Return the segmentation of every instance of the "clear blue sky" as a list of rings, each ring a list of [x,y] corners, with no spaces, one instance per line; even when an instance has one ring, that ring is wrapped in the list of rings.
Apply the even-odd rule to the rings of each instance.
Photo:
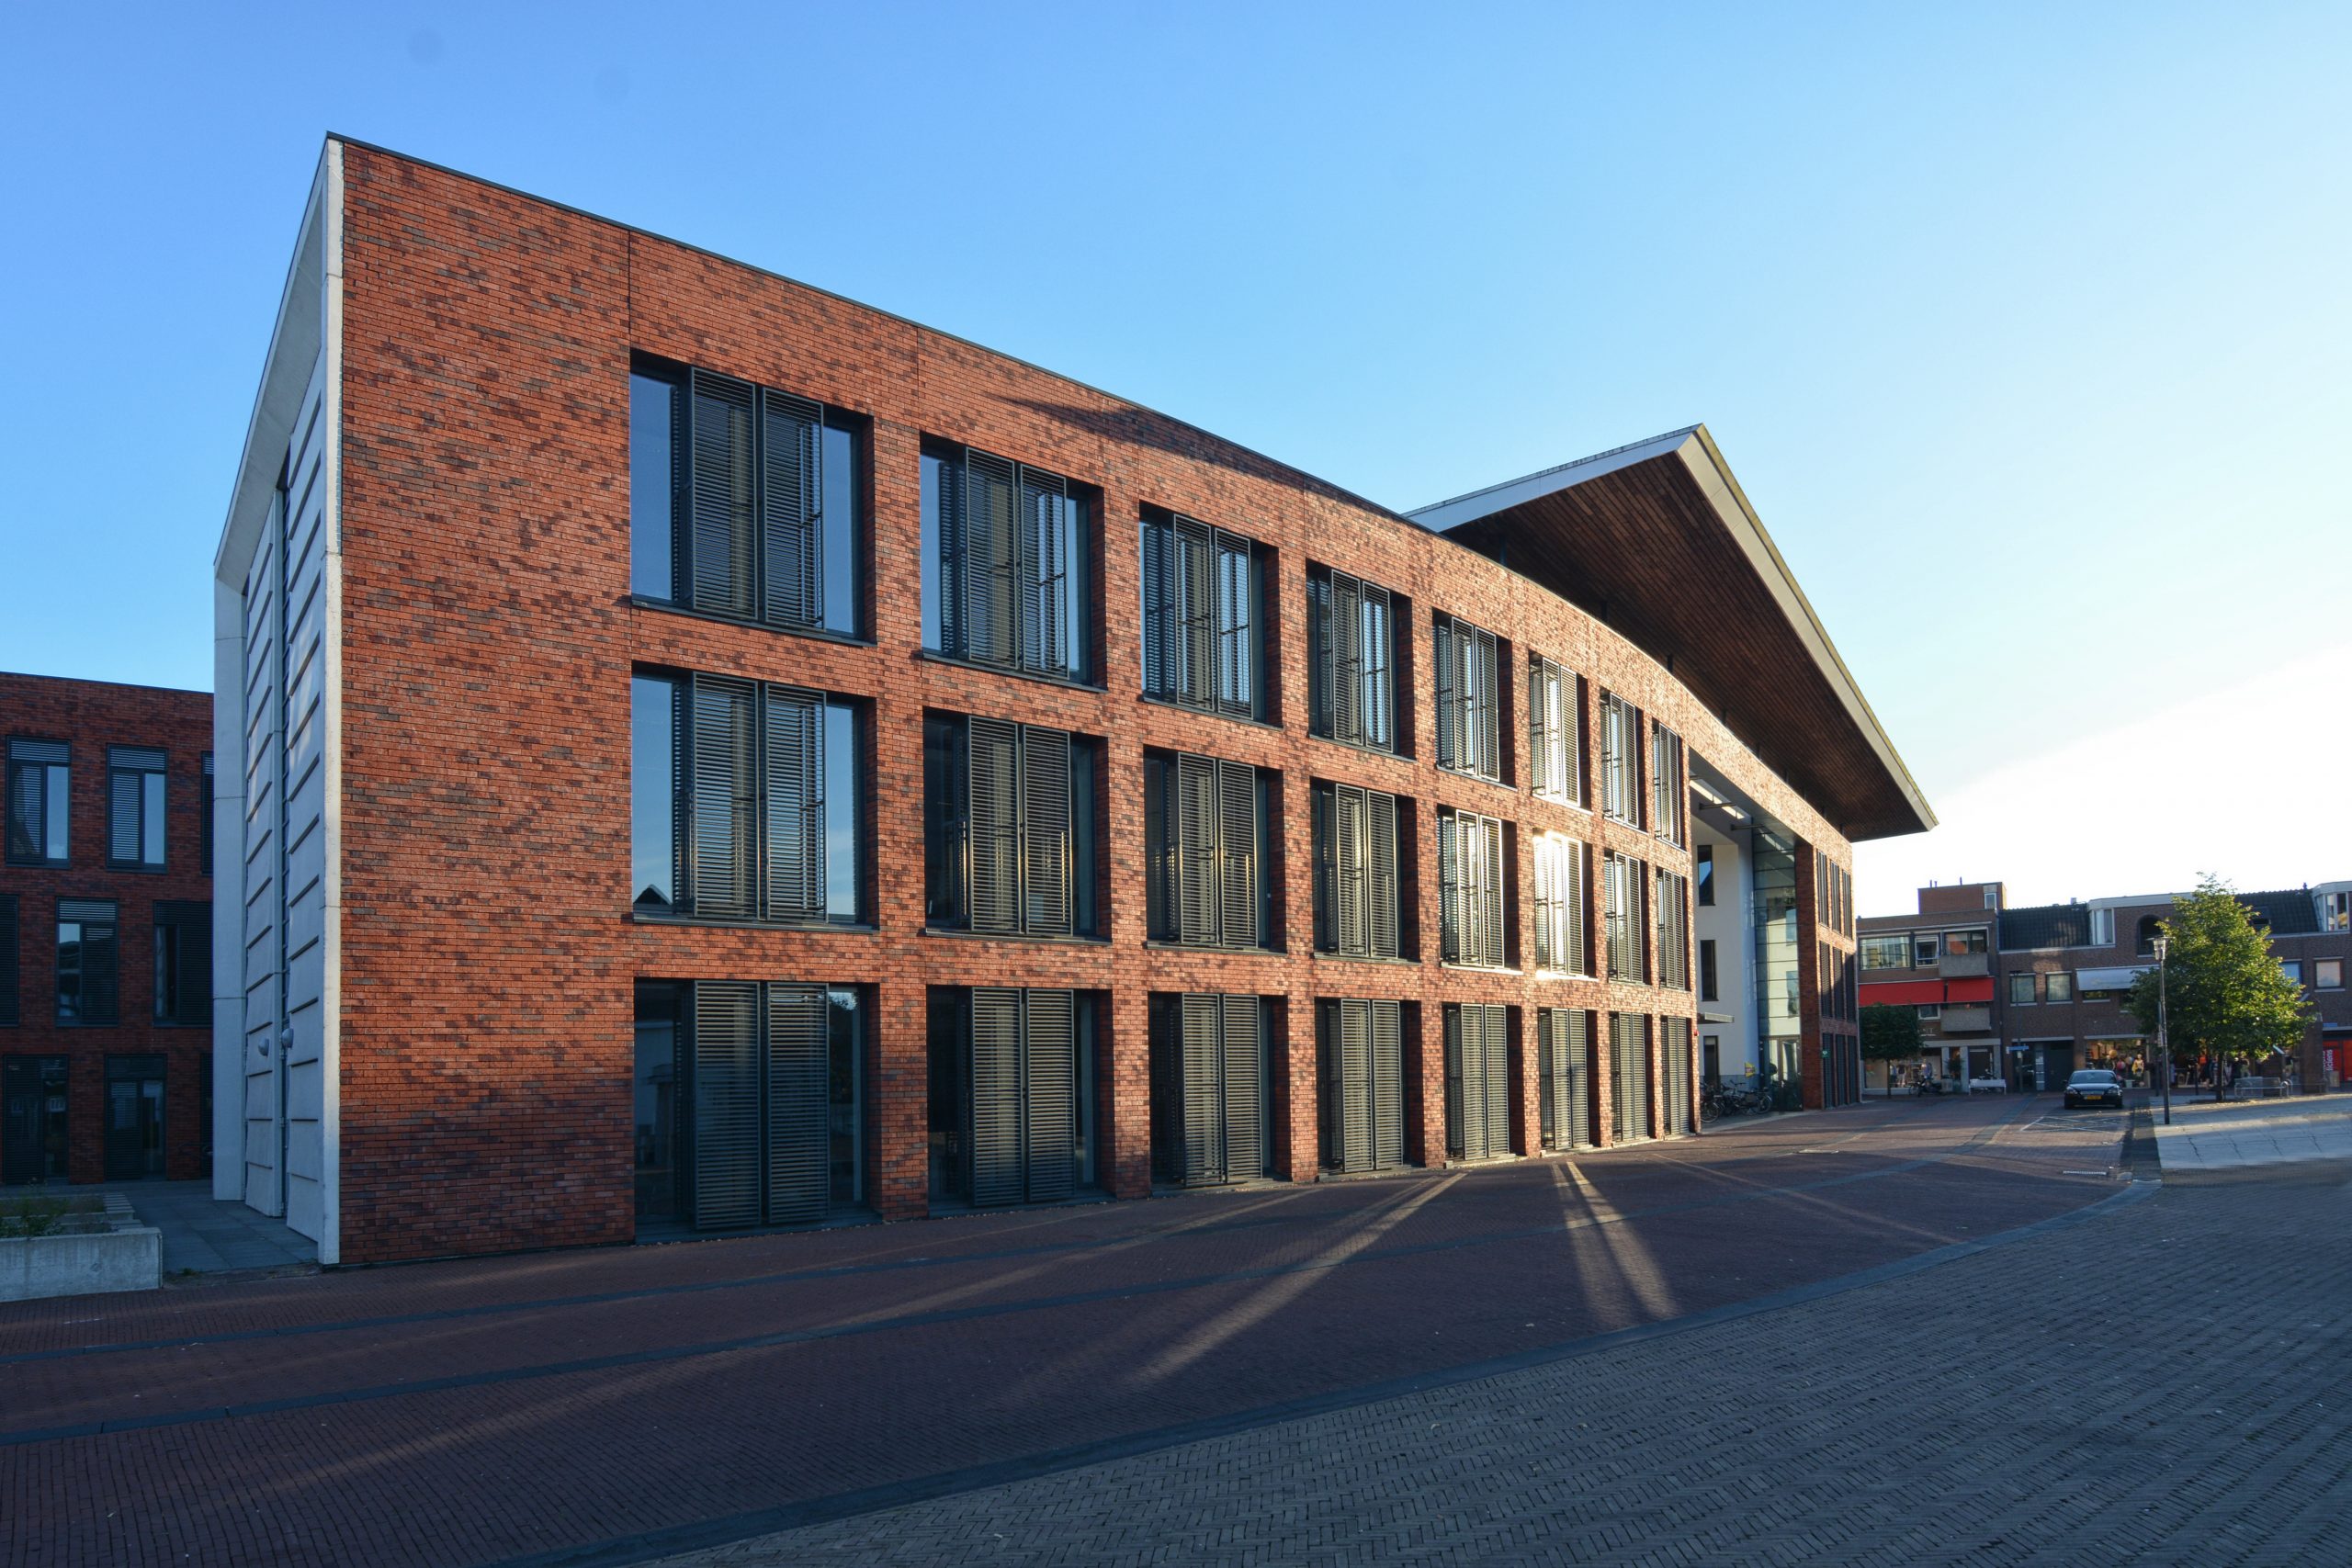
[[[0,173],[13,241],[0,255],[14,373],[0,384],[0,450],[8,478],[0,668],[164,683],[209,683],[209,559],[320,138],[331,128],[694,242],[978,340],[1190,420],[1401,508],[1699,420],[1708,423],[1948,828],[1863,863],[1865,909],[1905,908],[1912,875],[2007,874],[2018,896],[2057,897],[2182,881],[2201,864],[2254,883],[2352,874],[2341,809],[2308,818],[2352,773],[2339,740],[2287,828],[2210,805],[2233,766],[2277,782],[2259,730],[2066,759],[2087,728],[2170,736],[2165,716],[2244,689],[2340,736],[2352,658],[2345,442],[2352,407],[2352,6],[2095,7],[888,6],[500,6],[9,7],[0,17]],[[2102,795],[2190,790],[2179,816],[2228,820],[2209,840],[2116,841]],[[1944,860],[2015,854],[2028,811],[2097,851],[2070,887],[2030,866]]]

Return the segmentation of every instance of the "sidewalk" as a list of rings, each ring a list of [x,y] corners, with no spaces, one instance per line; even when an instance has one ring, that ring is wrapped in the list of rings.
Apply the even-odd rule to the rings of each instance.
[[[2352,1159],[2352,1095],[2218,1103],[2174,1101],[2173,1124],[2153,1126],[2160,1156],[2167,1170],[2219,1169],[2318,1159]]]
[[[155,1226],[161,1234],[161,1270],[167,1281],[173,1275],[316,1265],[314,1244],[279,1221],[259,1213],[238,1201],[214,1200],[209,1180],[125,1183],[100,1190],[125,1199],[143,1224]]]

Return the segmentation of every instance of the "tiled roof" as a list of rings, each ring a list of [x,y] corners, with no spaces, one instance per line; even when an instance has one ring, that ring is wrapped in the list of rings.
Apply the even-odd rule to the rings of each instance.
[[[2239,900],[2256,915],[2257,924],[2267,923],[2269,933],[2276,935],[2315,934],[2319,930],[2314,902],[2307,889],[2290,890],[2239,894]]]

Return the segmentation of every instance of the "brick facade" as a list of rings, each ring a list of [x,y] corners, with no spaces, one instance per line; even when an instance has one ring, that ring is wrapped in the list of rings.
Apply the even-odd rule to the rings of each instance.
[[[0,1056],[66,1058],[68,1175],[74,1183],[108,1180],[105,1137],[108,1058],[142,1055],[164,1058],[164,1174],[174,1179],[200,1179],[210,1170],[210,1027],[159,1023],[154,1017],[155,907],[159,902],[209,902],[213,879],[201,866],[202,759],[211,749],[211,698],[208,693],[0,673],[0,749],[10,737],[63,741],[70,747],[68,863],[62,867],[0,863],[0,897],[16,899],[17,1009],[14,1025],[0,1017]],[[112,899],[118,905],[118,1023],[62,1025],[58,1021],[56,926],[59,898]],[[165,863],[162,871],[109,867],[107,759],[110,746],[162,749],[166,754]],[[9,1141],[18,1123],[0,1115],[0,1168],[11,1168]],[[193,976],[209,1005],[212,976]]]
[[[354,1261],[630,1239],[633,980],[777,978],[870,987],[865,1188],[885,1218],[926,1212],[926,987],[982,985],[1073,987],[1106,998],[1096,1066],[1102,1184],[1118,1198],[1149,1191],[1148,994],[1193,989],[1274,998],[1274,1168],[1296,1180],[1317,1175],[1314,1000],[1346,995],[1406,1002],[1408,1156],[1444,1162],[1443,1002],[1510,1005],[1513,1149],[1537,1149],[1533,1009],[1610,1010],[1693,1017],[1691,990],[1442,965],[1434,814],[1452,806],[1513,823],[1508,903],[1515,954],[1531,954],[1532,834],[1547,827],[1690,876],[1689,850],[1527,789],[1522,661],[1537,650],[1578,674],[1588,741],[1604,686],[1641,706],[1822,854],[1850,866],[1847,840],[1645,652],[1533,581],[1323,483],[1182,423],[976,346],[704,253],[379,152],[346,145],[342,159],[341,1258]],[[870,700],[875,930],[794,931],[635,921],[630,914],[629,677],[649,665],[759,678]],[[744,626],[635,601],[630,594],[628,370],[639,352],[797,393],[867,418],[870,644]],[[923,929],[922,716],[926,708],[1020,719],[1104,739],[1105,940],[1006,941]],[[924,436],[967,443],[1095,487],[1102,684],[1083,688],[961,666],[922,651],[919,448]],[[1140,876],[1144,749],[1200,752],[1279,772],[1281,953],[1195,952],[1146,944]],[[1274,709],[1266,724],[1209,716],[1140,697],[1138,509],[1168,507],[1269,547]],[[1308,785],[1350,782],[1403,796],[1409,963],[1343,961],[1312,952]],[[1308,736],[1305,575],[1310,561],[1362,576],[1407,598],[1396,689],[1401,756],[1377,755]],[[1505,638],[1502,785],[1435,767],[1431,613],[1456,612]],[[1588,930],[1601,931],[1598,876],[1589,878]],[[1586,799],[1598,798],[1596,748],[1585,746]]]

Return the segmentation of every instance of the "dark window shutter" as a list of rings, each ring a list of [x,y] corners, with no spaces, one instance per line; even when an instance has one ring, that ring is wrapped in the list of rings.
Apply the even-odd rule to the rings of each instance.
[[[1025,1160],[1023,1134],[1022,1028],[1023,993],[1016,988],[978,987],[969,992],[970,1027],[971,1202],[979,1207],[1020,1202],[1025,1195]]]
[[[1256,996],[1223,996],[1222,1065],[1224,1168],[1227,1180],[1253,1179],[1266,1173],[1261,1089],[1262,1077],[1261,1006]]]
[[[1481,1157],[1485,1121],[1481,1099],[1483,1085],[1476,1062],[1482,1037],[1465,1005],[1447,1004],[1443,1013],[1443,1046],[1446,1084],[1447,1144],[1450,1153],[1465,1159]]]
[[[1175,663],[1176,615],[1172,597],[1174,536],[1172,520],[1155,513],[1145,516],[1140,525],[1143,686],[1147,694],[1167,699],[1177,694],[1171,673]]]
[[[1391,597],[1385,590],[1368,583],[1361,585],[1362,607],[1352,620],[1356,626],[1362,671],[1362,744],[1391,751],[1395,747],[1393,656],[1394,620]]]
[[[770,685],[766,690],[766,753],[765,760],[767,915],[779,919],[822,919],[826,911],[826,812],[823,747],[824,700],[820,694]]]
[[[964,645],[957,652],[973,660],[1001,664],[1017,664],[1020,655],[1019,529],[1017,524],[1018,491],[1015,466],[1004,459],[969,449],[963,456],[965,502],[962,513],[965,591]]]
[[[1065,612],[1069,568],[1063,531],[1063,510],[1067,502],[1067,485],[1059,477],[1024,467],[1019,468],[1020,523],[1019,543],[1021,661],[1028,669],[1066,674],[1074,631]]]
[[[1071,845],[1071,737],[1060,730],[1023,726],[1022,732],[1023,828],[1025,884],[1023,929],[1032,935],[1069,934],[1072,929]]]
[[[1222,1074],[1219,1032],[1222,1013],[1217,997],[1187,993],[1179,998],[1181,1035],[1182,1179],[1190,1184],[1223,1180],[1226,1171],[1225,1125],[1218,1090]]]
[[[693,910],[705,918],[752,919],[757,916],[758,806],[755,768],[756,740],[754,690],[749,682],[697,675],[692,682]]]
[[[1367,944],[1371,956],[1387,958],[1399,957],[1399,900],[1396,823],[1397,797],[1383,792],[1367,792],[1368,894]]]
[[[1182,753],[1177,760],[1179,942],[1193,945],[1214,945],[1217,939],[1219,903],[1217,893],[1218,829],[1221,812],[1216,763],[1207,759]]]
[[[1619,1141],[1635,1141],[1649,1137],[1649,1067],[1645,1020],[1640,1014],[1611,1014],[1612,1055],[1612,1093],[1616,1112],[1614,1122]]]
[[[824,491],[820,468],[822,408],[810,400],[775,390],[762,390],[762,525],[765,553],[765,618],[774,624],[820,626],[824,615],[821,509]]]
[[[969,925],[976,932],[1012,933],[1019,931],[1021,909],[1020,775],[1018,727],[999,719],[969,718]]]
[[[1314,944],[1317,952],[1340,952],[1340,931],[1336,789],[1331,784],[1315,784],[1309,789]]]
[[[1481,629],[1472,633],[1468,643],[1475,666],[1472,711],[1468,717],[1477,740],[1476,765],[1480,775],[1492,779],[1500,778],[1499,702],[1499,657],[1498,641],[1492,633]]]
[[[761,1124],[760,986],[750,982],[702,981],[693,985],[693,1086],[695,1165],[692,1204],[695,1226],[707,1228],[757,1224],[761,1212]]]
[[[1175,523],[1176,593],[1179,615],[1176,667],[1178,698],[1193,706],[1210,705],[1214,684],[1213,530],[1191,518],[1178,517]]]
[[[1356,999],[1339,1002],[1341,1113],[1340,1168],[1350,1172],[1374,1168],[1377,1118],[1371,1014],[1372,1005]]]
[[[211,906],[206,901],[159,901],[153,908],[159,944],[169,944],[172,973],[175,985],[168,995],[159,995],[158,1021],[192,1026],[209,1026],[211,1021]]]
[[[1487,1085],[1483,1098],[1487,1122],[1485,1139],[1487,1153],[1492,1156],[1510,1153],[1510,1086],[1507,1007],[1491,1004],[1478,1008],[1484,1037],[1482,1065]]]
[[[1307,661],[1309,694],[1309,728],[1313,733],[1329,737],[1334,734],[1333,712],[1335,700],[1333,659],[1335,627],[1332,621],[1332,583],[1329,574],[1314,570],[1307,577]]]
[[[1566,947],[1562,961],[1572,973],[1590,974],[1588,934],[1589,899],[1585,876],[1587,852],[1584,845],[1571,841],[1565,848],[1563,862],[1566,874],[1556,894],[1564,905]]]
[[[1063,990],[1030,990],[1023,995],[1024,1159],[1027,1200],[1046,1202],[1069,1197],[1074,1189],[1076,1050],[1074,993]]]
[[[1460,670],[1454,631],[1451,622],[1442,618],[1437,621],[1433,637],[1439,766],[1458,770],[1464,766],[1464,741],[1461,730]]]
[[[15,1026],[20,1022],[20,931],[17,897],[13,895],[0,895],[0,1026]]]
[[[1218,886],[1220,897],[1219,941],[1226,946],[1258,946],[1266,944],[1268,934],[1258,930],[1257,800],[1256,770],[1250,765],[1220,761],[1217,764],[1220,863]]]
[[[1334,790],[1337,881],[1336,897],[1338,951],[1346,955],[1362,955],[1366,952],[1365,791],[1341,784]]]
[[[937,461],[936,485],[931,499],[937,511],[937,531],[940,637],[940,651],[967,658],[972,637],[967,621],[971,563],[970,531],[967,516],[967,489],[961,449],[928,454]]]
[[[1465,934],[1463,923],[1463,819],[1451,812],[1440,815],[1438,823],[1439,834],[1442,931],[1442,958],[1448,962],[1461,962],[1465,949]]]
[[[1376,1000],[1369,1004],[1367,1018],[1371,1121],[1371,1162],[1376,1168],[1389,1168],[1404,1162],[1403,1069],[1401,1033],[1401,1004],[1392,1000]]]
[[[773,1224],[814,1222],[823,1217],[829,1205],[831,1180],[828,1062],[828,1000],[821,987],[773,983],[767,987],[767,1150],[766,1219]]]
[[[1175,765],[1162,757],[1147,754],[1144,764],[1145,889],[1148,940],[1173,940],[1179,936],[1177,914],[1181,902],[1178,843],[1182,823],[1173,801]]]
[[[1566,1013],[1566,1051],[1570,1077],[1567,1096],[1569,1127],[1568,1146],[1588,1146],[1593,1140],[1591,1100],[1592,1072],[1589,1014],[1577,1010]]]
[[[692,607],[707,612],[748,617],[754,614],[754,510],[753,410],[755,390],[749,383],[698,370],[690,375],[692,434],[689,444],[691,519],[690,549]]]
[[[1330,629],[1332,681],[1332,738],[1352,744],[1361,744],[1364,740],[1362,586],[1354,578],[1334,572],[1332,579],[1332,610]]]
[[[119,1022],[119,929],[112,918],[113,905],[107,905],[108,918],[103,923],[85,920],[82,926],[82,1005],[79,1021],[91,1024],[114,1024]]]

